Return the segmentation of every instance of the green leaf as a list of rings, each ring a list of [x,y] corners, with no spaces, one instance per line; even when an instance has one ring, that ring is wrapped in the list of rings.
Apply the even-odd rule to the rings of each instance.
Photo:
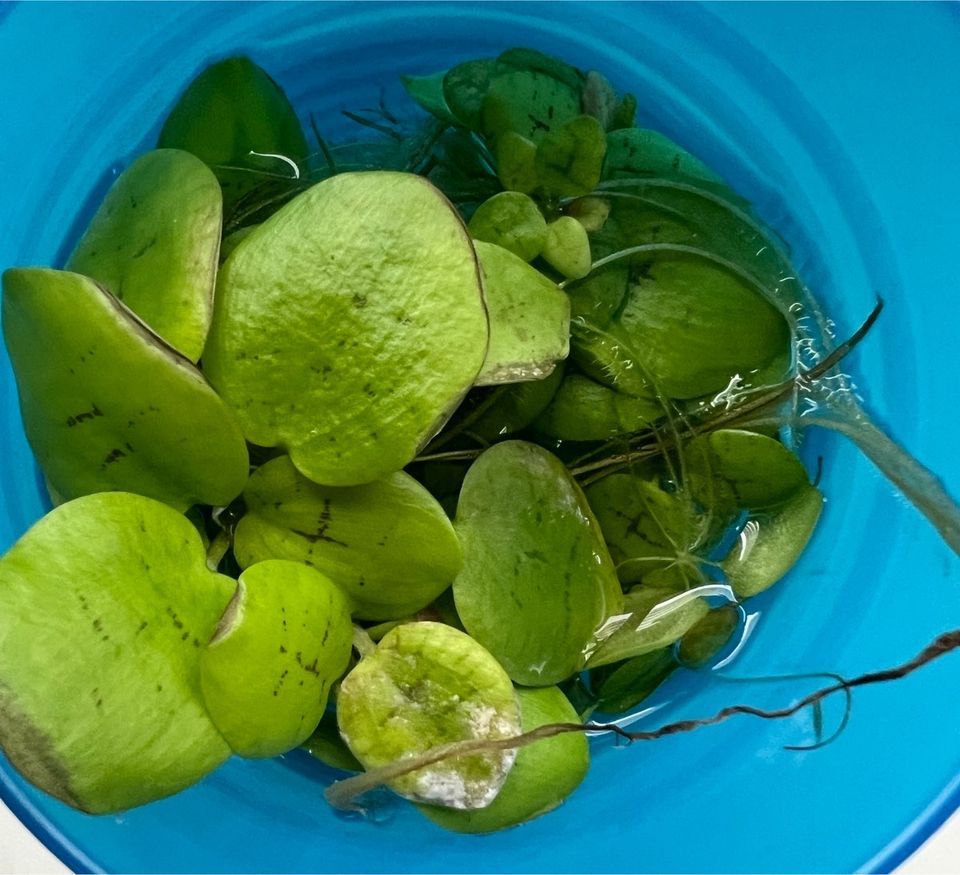
[[[633,128],[635,124],[635,119],[637,107],[637,100],[634,94],[625,93],[614,109],[607,131],[614,131],[626,128]]]
[[[482,104],[481,131],[494,141],[506,132],[511,131],[539,144],[548,133],[580,115],[580,102],[579,91],[545,73],[533,71],[518,71],[497,76],[490,83]]]
[[[590,271],[592,262],[590,244],[586,229],[578,220],[570,216],[561,216],[547,226],[542,253],[544,260],[565,277],[569,279],[579,279],[585,277]]]
[[[649,380],[670,398],[691,399],[724,389],[736,375],[748,380],[759,371],[776,379],[784,377],[792,361],[791,325],[782,309],[767,298],[755,282],[732,265],[705,252],[685,247],[662,244],[642,248],[625,260],[629,266],[628,284],[623,298],[602,335],[589,331],[574,335],[574,344],[588,357],[601,361],[619,389],[641,395]],[[620,260],[609,266],[622,271]]]
[[[625,712],[635,707],[651,695],[678,667],[672,647],[667,647],[627,660],[619,665],[604,666],[591,672],[591,679],[596,685],[596,710],[616,714]]]
[[[510,680],[491,655],[466,634],[440,623],[419,622],[400,625],[385,636],[374,652],[363,659],[343,680],[336,704],[340,733],[355,756],[369,770],[420,754],[438,745],[473,739],[495,739],[515,736],[520,730],[519,710]],[[510,749],[444,760],[389,782],[392,789],[410,799],[462,809],[481,808],[492,803],[516,758],[516,751]]]
[[[765,590],[781,579],[798,560],[814,531],[822,509],[823,496],[815,487],[806,485],[774,512],[748,521],[738,541],[721,565],[734,591],[742,598],[747,598]]]
[[[510,440],[491,447],[472,465],[462,488],[455,526],[464,548],[464,568],[453,584],[456,606],[466,630],[501,662],[515,682],[530,686],[548,686],[566,678],[583,666],[583,649],[606,618],[621,608],[620,588],[596,522],[580,490],[560,460],[536,445]]]
[[[0,749],[30,782],[70,805],[92,813],[116,812],[176,793],[212,771],[229,756],[230,750],[209,719],[200,692],[199,658],[234,590],[234,581],[206,569],[204,548],[193,525],[178,512],[150,499],[125,493],[105,493],[81,498],[55,509],[30,529],[0,562]]]
[[[668,492],[660,488],[656,480],[633,474],[615,473],[593,483],[586,489],[586,495],[600,525],[612,559],[616,563],[621,582],[636,583],[655,570],[666,568],[699,545],[705,524],[685,492]]]
[[[348,595],[355,615],[368,620],[397,619],[425,607],[452,583],[462,564],[462,552],[452,526],[441,507],[417,481],[402,471],[365,485],[349,487],[319,486],[300,475],[285,455],[267,462],[253,473],[243,495],[248,510],[236,528],[234,547],[238,563],[245,568],[270,558],[300,561],[321,571]]]
[[[693,668],[699,668],[710,662],[719,651],[726,647],[740,623],[740,614],[737,606],[728,604],[712,610],[690,629],[680,641],[676,657],[682,665]]]
[[[531,820],[556,808],[583,781],[589,766],[589,750],[586,736],[577,732],[542,740],[519,750],[514,764],[503,786],[492,803],[484,808],[466,811],[436,806],[417,806],[430,821],[454,832],[474,834],[489,833]],[[516,689],[523,733],[549,724],[579,722],[577,714],[563,693],[556,686],[537,689]]]
[[[512,131],[507,131],[497,138],[496,147],[496,155],[498,176],[505,190],[529,194],[537,189],[539,183],[535,163],[537,147],[532,141]]]
[[[482,109],[484,100],[493,79],[501,70],[495,59],[478,59],[459,64],[448,71],[443,82],[443,95],[450,110],[459,123],[472,130],[480,130],[482,122]]]
[[[488,331],[476,254],[461,220],[444,196],[422,177],[390,171],[337,175],[311,188],[273,215],[239,246],[220,272],[213,324],[204,357],[205,371],[229,405],[235,410],[251,443],[285,448],[300,471],[316,482],[342,486],[368,482],[404,467],[439,428],[475,380],[486,354]]]
[[[353,632],[347,599],[324,575],[295,561],[269,560],[250,567],[241,574],[233,598],[214,635],[201,656],[201,686],[207,710],[224,739],[241,756],[258,758],[278,756],[305,742],[322,717],[331,686],[345,672],[351,656]]]
[[[339,733],[335,713],[331,711],[327,711],[310,737],[303,743],[302,748],[311,756],[329,767],[343,771],[352,772],[358,772],[363,771],[363,767],[346,745]]]
[[[271,178],[268,174],[293,177],[293,168],[280,158],[263,156],[282,156],[302,168],[310,151],[297,115],[279,85],[261,68],[245,57],[233,57],[207,67],[191,82],[167,117],[159,136],[158,147],[181,149],[192,153],[209,165],[217,175],[223,190],[225,216],[231,215],[239,199]]]
[[[497,57],[497,61],[503,67],[521,71],[531,71],[545,74],[574,90],[580,89],[584,79],[583,75],[575,68],[561,60],[538,50],[523,47],[507,49]]]
[[[536,420],[535,427],[544,434],[561,440],[576,441],[603,441],[619,435],[632,433],[662,418],[663,409],[655,398],[633,396],[620,393],[579,374],[573,374],[566,377],[550,404]]]
[[[527,195],[513,191],[504,191],[483,202],[471,217],[468,228],[473,239],[500,246],[526,262],[531,261],[541,253],[547,234],[547,224],[537,204]]]
[[[497,387],[497,398],[486,411],[470,424],[469,431],[490,443],[500,437],[518,432],[531,425],[549,404],[563,380],[564,370],[562,361],[548,376],[542,379]]]
[[[721,429],[695,438],[686,445],[687,489],[703,507],[728,506],[757,513],[777,509],[809,486],[808,475],[800,459],[779,441],[761,434],[735,429]]]
[[[250,225],[239,229],[227,235],[223,240],[220,246],[220,263],[222,264],[251,233],[257,229],[258,225]]]
[[[248,473],[247,447],[232,415],[192,364],[168,347],[121,303],[89,279],[72,273],[37,268],[7,270],[3,277],[3,323],[6,342],[15,371],[25,429],[38,460],[57,494],[67,499],[93,492],[116,490],[135,492],[159,499],[182,511],[194,504],[227,505],[242,489]]]
[[[591,196],[580,198],[568,205],[565,209],[565,214],[572,216],[583,225],[585,230],[591,234],[599,232],[603,229],[609,216],[611,208],[609,199]]]
[[[483,367],[476,381],[478,385],[519,382],[546,377],[554,369],[556,362],[565,359],[569,351],[570,323],[570,305],[567,296],[549,279],[508,250],[489,243],[478,241],[475,246],[482,267],[490,330],[489,346]]]
[[[587,667],[594,668],[654,652],[679,640],[709,612],[709,605],[702,596],[717,594],[716,590],[727,589],[718,585],[705,585],[679,594],[669,590],[640,586],[626,595],[623,614],[610,618],[597,634],[587,661]]]
[[[186,152],[175,150],[156,150],[142,156],[117,178],[66,265],[69,270],[88,276],[111,291],[172,346],[195,363],[203,349],[213,309],[213,297],[221,228],[222,198],[216,177],[200,160]]]
[[[723,180],[706,165],[661,133],[647,129],[630,127],[613,131],[607,135],[607,151],[603,166],[603,179],[642,177],[659,177],[723,185]]]
[[[453,124],[459,123],[447,104],[444,92],[444,83],[447,76],[447,70],[430,75],[422,76],[405,75],[400,77],[402,83],[409,96],[425,110],[439,120]]]
[[[607,146],[607,138],[600,123],[593,116],[581,115],[561,124],[553,120],[551,130],[540,139],[535,158],[535,168],[541,186],[549,194],[560,196],[579,196],[589,193],[598,184]]]

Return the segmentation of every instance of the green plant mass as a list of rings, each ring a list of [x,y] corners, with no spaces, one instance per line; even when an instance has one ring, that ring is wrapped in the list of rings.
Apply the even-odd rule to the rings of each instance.
[[[806,425],[828,426],[855,440],[960,552],[960,512],[933,477],[868,420],[838,364],[864,337],[880,310],[845,344],[811,330],[826,319],[779,238],[731,185],[684,146],[634,120],[643,98],[616,90],[617,71],[581,70],[534,48],[514,48],[431,74],[402,77],[409,105],[343,113],[358,126],[356,139],[328,143],[307,107],[292,107],[279,82],[245,56],[202,69],[169,112],[156,145],[119,174],[63,269],[12,266],[3,273],[3,326],[26,434],[56,506],[0,558],[0,750],[29,781],[72,806],[96,814],[121,811],[185,789],[231,757],[310,756],[350,776],[325,791],[337,808],[384,784],[440,827],[459,833],[492,833],[547,814],[575,792],[590,766],[587,730],[651,739],[744,713],[778,718],[881,676],[839,681],[792,707],[769,713],[734,705],[716,717],[637,732],[622,729],[633,711],[671,677],[718,666],[741,646],[751,599],[789,575],[816,534],[825,498],[800,445]],[[960,643],[949,634],[910,664],[880,675],[898,678]],[[816,416],[799,409],[800,395],[815,402]],[[310,144],[299,119],[311,118]]]

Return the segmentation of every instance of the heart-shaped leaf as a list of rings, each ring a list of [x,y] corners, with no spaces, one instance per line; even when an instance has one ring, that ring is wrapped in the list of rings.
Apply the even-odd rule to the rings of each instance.
[[[201,697],[199,659],[234,591],[234,581],[206,569],[204,547],[189,520],[160,502],[126,493],[101,493],[66,503],[42,518],[0,561],[0,747],[25,778],[72,806],[94,813],[119,811],[178,792],[218,766],[229,756],[229,748],[210,720]]]
[[[5,337],[17,380],[25,429],[36,456],[57,493],[67,499],[95,491],[124,490],[154,497],[182,511],[194,504],[225,505],[241,492],[248,473],[247,447],[232,414],[195,368],[152,333],[123,304],[87,278],[74,273],[34,268],[9,270],[4,274],[3,319]]]
[[[580,115],[562,124],[552,123],[552,128],[539,142],[535,159],[535,168],[539,182],[545,192],[555,196],[580,196],[592,191],[600,179],[607,143],[603,128],[596,118],[588,115]]]
[[[232,600],[214,636],[201,655],[201,685],[206,707],[216,727],[235,752],[246,757],[273,757],[293,749],[309,737],[323,715],[331,686],[346,670],[351,654],[353,632],[347,599],[324,575],[298,562],[272,560],[256,564],[242,573]]]
[[[528,70],[497,75],[491,82],[483,99],[481,115],[481,131],[493,140],[510,131],[539,144],[548,133],[580,115],[580,96],[578,90],[546,73]]]
[[[363,658],[342,682],[336,703],[340,733],[364,768],[373,769],[420,754],[442,744],[475,739],[496,739],[514,736],[520,732],[519,710],[510,680],[492,656],[466,634],[440,623],[420,622],[400,625],[386,635],[373,653]],[[504,782],[517,754],[513,749],[446,759],[389,782],[392,789],[410,799],[461,809],[483,808],[491,803]]]
[[[476,834],[493,832],[525,822],[553,810],[582,782],[589,766],[589,750],[585,734],[569,733],[540,741],[519,750],[514,764],[503,786],[491,804],[483,808],[467,811],[431,806],[418,806],[419,810],[434,823],[454,832]],[[523,732],[528,732],[547,724],[579,722],[578,715],[562,692],[554,686],[537,689],[518,688],[516,692]]]
[[[213,384],[237,413],[248,439],[259,445],[284,447],[300,470],[313,481],[342,486],[368,482],[405,467],[448,416],[478,375],[486,352],[488,332],[476,255],[465,229],[449,202],[424,178],[390,171],[337,175],[309,189],[267,220],[239,246],[220,272],[213,324],[203,362]]]
[[[441,507],[417,481],[402,471],[365,485],[350,487],[328,487],[315,484],[297,472],[288,456],[270,460],[253,473],[243,495],[248,511],[236,527],[234,547],[238,562],[245,568],[270,558],[300,561],[321,571],[348,595],[355,615],[364,619],[379,620],[402,618],[426,606],[451,584],[462,565],[462,552],[453,528]]]
[[[181,149],[192,153],[209,165],[217,175],[223,190],[225,216],[230,216],[239,200],[254,189],[271,183],[271,176],[297,176],[309,153],[309,149],[296,113],[278,84],[261,68],[246,57],[232,57],[207,67],[187,87],[165,121],[158,140],[158,147]]]
[[[462,488],[455,525],[464,548],[464,567],[453,584],[456,606],[466,630],[501,662],[515,682],[530,686],[548,686],[566,678],[582,667],[584,648],[608,615],[619,612],[622,595],[598,526],[581,491],[559,459],[537,446],[519,441],[509,441],[492,446],[471,466]]]
[[[482,267],[490,328],[489,346],[483,367],[476,381],[479,386],[541,379],[554,370],[556,362],[565,359],[569,352],[570,324],[570,301],[557,285],[513,253],[493,244],[477,241],[475,247]]]
[[[67,269],[90,277],[111,291],[163,338],[194,363],[202,352],[212,314],[221,226],[222,199],[217,179],[203,162],[185,151],[165,149],[146,153],[121,174],[111,188],[68,262]]]

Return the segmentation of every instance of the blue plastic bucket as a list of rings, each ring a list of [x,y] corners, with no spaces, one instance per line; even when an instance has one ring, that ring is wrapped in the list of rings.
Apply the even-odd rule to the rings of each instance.
[[[871,412],[955,489],[960,485],[955,439],[958,353],[955,260],[957,245],[960,20],[957,6],[921,4],[410,4],[0,4],[0,266],[59,263],[119,166],[153,143],[160,121],[183,85],[209,60],[245,51],[279,79],[298,108],[334,123],[340,109],[368,105],[385,83],[389,100],[401,100],[398,74],[426,72],[514,45],[537,46],[582,67],[602,69],[620,88],[638,93],[641,120],[673,136],[729,178],[788,241],[809,282],[846,335],[867,315],[879,292],[888,303],[880,324],[849,363]],[[623,748],[599,745],[588,780],[560,810],[518,829],[482,838],[446,834],[407,808],[390,809],[378,823],[340,818],[322,800],[323,769],[298,755],[266,762],[234,760],[190,791],[117,817],[88,818],[34,791],[0,760],[0,794],[28,826],[72,868],[120,871],[838,871],[892,869],[957,805],[960,656],[955,655],[900,683],[857,691],[850,726],[833,745],[811,753],[784,750],[804,732],[796,721],[764,722],[744,717],[689,735]],[[941,630],[960,625],[960,563],[929,527],[851,447],[834,438],[817,438],[828,505],[812,547],[785,583],[750,605],[760,620],[726,677],[833,671],[848,675],[905,661]],[[0,549],[9,546],[42,512],[43,500],[31,454],[22,435],[12,374],[5,356],[0,362],[3,464],[0,468]],[[708,714],[732,702],[784,703],[800,691],[796,683],[745,684],[689,672],[670,681],[644,725]]]

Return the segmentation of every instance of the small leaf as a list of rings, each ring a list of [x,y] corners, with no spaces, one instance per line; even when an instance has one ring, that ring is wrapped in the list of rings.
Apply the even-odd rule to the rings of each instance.
[[[491,447],[472,465],[462,488],[455,526],[464,548],[464,567],[453,586],[457,609],[467,631],[502,663],[516,683],[531,686],[548,686],[568,677],[583,666],[583,649],[606,618],[620,609],[622,595],[597,524],[578,486],[558,459],[536,445],[509,440]]]
[[[570,323],[570,306],[568,298],[552,281],[512,253],[494,244],[477,241],[476,247],[485,279],[485,294],[490,325],[490,341],[483,367],[476,381],[477,385],[517,382],[543,378],[553,370],[557,361],[565,359],[569,351]]]
[[[586,736],[580,733],[570,733],[539,741],[518,751],[516,760],[503,786],[492,803],[484,808],[466,811],[436,806],[417,806],[430,821],[454,832],[474,834],[488,833],[507,828],[531,820],[556,808],[583,781],[589,766],[589,750]],[[523,733],[547,724],[579,722],[577,714],[563,693],[556,686],[537,689],[516,689]]]
[[[540,254],[547,236],[547,224],[539,208],[533,200],[526,195],[513,191],[506,191],[498,194],[481,204],[471,218],[468,227],[471,235],[474,239],[502,247],[528,263]]]
[[[225,217],[231,215],[240,198],[270,179],[264,173],[293,176],[293,170],[284,158],[301,167],[305,163],[309,150],[299,119],[279,85],[261,68],[245,57],[233,57],[207,67],[190,83],[165,121],[158,140],[158,147],[180,149],[190,152],[209,165],[219,178],[223,191]]]
[[[607,131],[615,131],[626,128],[633,128],[635,124],[635,119],[637,107],[637,98],[632,94],[626,92],[620,100],[614,110]]]
[[[580,198],[567,206],[565,213],[577,219],[588,233],[592,234],[601,231],[604,227],[611,210],[609,199],[593,196]]]
[[[120,302],[90,280],[75,273],[36,268],[7,270],[3,277],[3,327],[18,386],[25,429],[38,460],[59,496],[68,499],[92,492],[119,490],[148,495],[183,511],[194,504],[226,505],[243,489],[249,466],[246,443],[231,413],[193,365],[167,346]]]
[[[420,622],[401,625],[387,634],[372,654],[364,658],[342,681],[336,706],[341,735],[357,758],[369,771],[416,755],[442,744],[473,739],[508,738],[520,732],[519,711],[511,681],[490,654],[467,635],[441,623]],[[517,754],[511,750],[447,759],[392,781],[390,787],[407,798],[462,809],[481,808],[490,804],[505,781]]]
[[[400,77],[403,86],[410,97],[426,111],[441,121],[453,124],[459,123],[448,106],[444,92],[444,84],[448,71],[441,71],[432,75],[422,76],[405,75]]]
[[[547,226],[542,252],[543,259],[565,277],[569,279],[581,279],[589,273],[591,268],[591,256],[590,243],[585,227],[571,216],[561,216]]]
[[[505,190],[528,194],[535,191],[539,183],[535,163],[537,148],[532,141],[512,131],[507,131],[497,138],[496,147],[496,155],[498,176]]]
[[[675,671],[678,666],[671,647],[666,647],[628,660],[619,665],[605,666],[591,671],[591,680],[596,686],[596,710],[614,714],[623,713],[635,707],[647,698]]]
[[[235,581],[206,569],[204,548],[194,526],[177,511],[148,498],[117,492],[86,496],[58,507],[33,526],[0,561],[0,745],[13,765],[30,781],[65,803],[91,813],[116,812],[176,793],[219,766],[231,753],[207,715],[200,692],[199,658],[233,592]]]
[[[324,575],[295,561],[271,560],[252,566],[240,575],[236,592],[214,636],[200,656],[201,682],[205,705],[216,727],[234,751],[244,757],[274,757],[297,747],[308,738],[324,713],[330,688],[346,670],[351,654],[353,632],[346,598]]]
[[[771,514],[748,521],[738,541],[721,565],[738,597],[747,598],[765,590],[781,579],[798,560],[814,531],[822,509],[823,498],[819,490],[812,486],[804,486],[793,497]]]
[[[211,318],[221,227],[222,199],[217,179],[201,160],[186,152],[168,149],[149,152],[133,163],[114,183],[66,265],[69,270],[86,275],[111,291],[168,343],[193,362],[200,359]]]
[[[565,374],[562,361],[548,376],[542,379],[507,385],[496,388],[497,397],[494,403],[470,425],[469,431],[483,439],[491,442],[500,437],[518,432],[526,428],[546,409],[561,383]]]
[[[616,93],[606,77],[596,71],[589,71],[586,75],[581,95],[581,106],[584,114],[596,118],[604,130],[609,130],[615,114],[618,104]]]
[[[613,390],[579,374],[572,374],[565,379],[550,404],[534,423],[537,430],[551,437],[569,441],[603,441],[619,435],[635,432],[661,418],[663,414],[662,406],[655,398],[630,396]]]
[[[740,623],[740,613],[736,605],[724,605],[712,610],[690,629],[680,641],[677,653],[678,660],[682,665],[693,668],[699,668],[710,662],[729,642]]]
[[[205,371],[226,402],[236,411],[248,439],[257,445],[285,447],[297,468],[314,481],[339,486],[368,482],[404,467],[436,432],[478,376],[486,351],[488,332],[476,254],[460,218],[442,194],[420,176],[390,172],[339,174],[313,187],[273,215],[237,249],[220,272],[214,318],[204,358]]]
[[[363,767],[346,745],[339,733],[335,713],[327,711],[310,737],[303,743],[302,748],[311,756],[329,767],[343,771],[352,772],[363,772]]]
[[[462,565],[462,550],[444,510],[416,480],[401,471],[360,487],[330,487],[317,485],[299,474],[287,455],[267,462],[253,473],[243,495],[248,511],[236,528],[234,548],[238,562],[243,569],[268,559],[287,559],[304,563],[325,574],[349,596],[354,616],[370,620],[386,620],[407,616],[426,606],[451,584]]]
[[[707,615],[710,607],[702,596],[715,595],[717,590],[726,588],[715,585],[705,585],[679,594],[666,590],[643,586],[633,589],[625,598],[623,614],[611,617],[598,632],[587,661],[587,667],[592,668],[651,653],[680,640],[687,632]]]
[[[578,196],[590,193],[599,181],[607,145],[606,136],[599,122],[591,116],[581,115],[562,124],[553,121],[551,129],[539,140],[535,160],[535,167],[539,182],[543,189],[550,194],[560,196]]]

